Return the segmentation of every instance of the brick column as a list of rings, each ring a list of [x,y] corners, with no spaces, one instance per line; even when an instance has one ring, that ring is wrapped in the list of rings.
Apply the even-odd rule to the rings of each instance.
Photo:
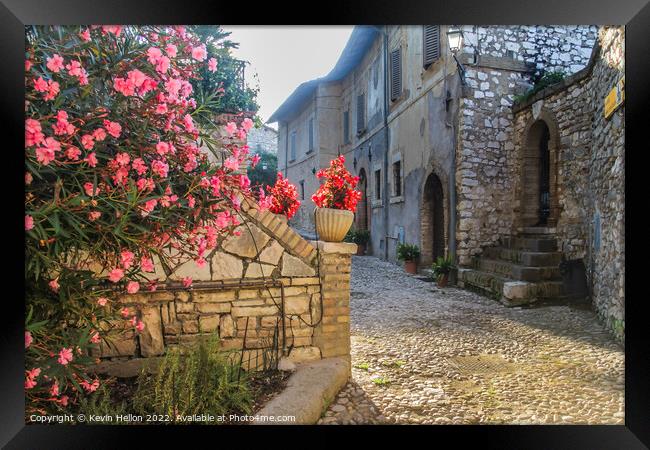
[[[318,241],[311,242],[319,250],[320,276],[322,286],[323,314],[321,323],[314,329],[313,344],[321,349],[322,358],[335,357],[345,357],[350,364],[350,289],[351,255],[355,253],[358,245],[350,243],[337,243]]]

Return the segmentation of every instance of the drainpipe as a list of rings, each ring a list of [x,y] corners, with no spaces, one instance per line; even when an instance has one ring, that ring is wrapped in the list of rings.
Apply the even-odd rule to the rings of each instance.
[[[383,198],[384,208],[384,228],[386,237],[385,240],[385,260],[388,261],[388,244],[390,235],[388,227],[389,213],[388,173],[389,136],[388,121],[388,103],[389,99],[388,82],[388,39],[387,26],[384,26],[383,33],[383,44],[384,81],[384,135],[385,139],[384,160],[384,194]]]
[[[456,117],[452,117],[452,131],[453,135],[452,140],[452,153],[450,174],[449,181],[449,200],[450,204],[449,233],[449,256],[455,263],[456,257],[456,188],[456,156],[457,148]],[[457,112],[461,109],[457,108]]]

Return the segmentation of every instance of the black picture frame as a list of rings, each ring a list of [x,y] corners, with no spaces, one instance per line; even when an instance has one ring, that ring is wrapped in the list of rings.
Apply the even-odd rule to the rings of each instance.
[[[3,153],[6,216],[5,251],[5,293],[3,300],[3,338],[0,342],[2,401],[0,409],[0,443],[8,449],[83,448],[113,448],[134,446],[145,435],[156,435],[167,443],[174,441],[199,445],[198,434],[211,433],[207,440],[215,445],[230,445],[221,440],[228,435],[247,447],[253,447],[250,428],[206,427],[142,427],[35,425],[24,425],[23,303],[19,300],[22,294],[23,263],[19,236],[23,236],[21,191],[24,168],[19,149],[23,147],[24,107],[24,24],[129,24],[154,23],[162,24],[223,23],[267,24],[274,19],[279,24],[421,24],[425,23],[504,24],[626,24],[626,206],[625,210],[626,244],[634,238],[644,240],[642,234],[633,235],[630,212],[635,197],[644,192],[643,185],[634,189],[632,182],[643,179],[632,174],[643,167],[640,157],[648,150],[647,139],[642,134],[647,125],[650,36],[650,4],[645,0],[594,1],[584,0],[502,0],[495,2],[480,0],[462,0],[456,3],[424,1],[329,1],[320,8],[305,7],[305,2],[269,3],[265,5],[200,1],[195,2],[106,0],[101,2],[74,0],[3,0],[0,9],[2,99]],[[644,277],[635,276],[644,264],[626,264],[625,426],[514,426],[326,427],[330,444],[339,445],[336,439],[370,429],[373,435],[407,430],[406,446],[422,443],[440,448],[456,448],[473,441],[482,448],[567,449],[633,449],[650,447],[650,358],[643,290],[631,290],[634,284],[642,285]],[[301,441],[292,433],[315,430],[299,427],[255,427],[269,442],[305,446],[311,441]],[[625,245],[626,261],[644,257],[642,247]],[[302,16],[286,16],[287,11],[302,12]],[[450,444],[442,444],[441,438],[449,440]],[[643,206],[648,200],[639,200]]]

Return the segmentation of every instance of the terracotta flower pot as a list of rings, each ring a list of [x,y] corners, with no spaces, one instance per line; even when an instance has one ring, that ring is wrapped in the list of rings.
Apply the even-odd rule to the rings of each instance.
[[[356,254],[357,256],[361,256],[365,255],[366,251],[366,244],[357,244],[357,250]]]
[[[437,286],[440,287],[446,287],[448,283],[449,274],[442,274],[438,277],[437,282]]]
[[[351,226],[354,218],[354,212],[347,210],[343,210],[328,208],[315,208],[315,222],[318,238],[323,241],[332,242],[341,242],[344,238]]]
[[[413,260],[407,260],[405,261],[404,262],[404,267],[407,273],[412,274],[416,274],[417,272],[417,262]]]

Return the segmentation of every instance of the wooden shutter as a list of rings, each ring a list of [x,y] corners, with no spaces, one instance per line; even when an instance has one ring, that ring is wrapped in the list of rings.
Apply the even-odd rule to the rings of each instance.
[[[314,148],[314,121],[312,117],[309,121],[309,151],[312,151]]]
[[[344,143],[346,144],[350,142],[349,129],[349,111],[345,111],[343,115],[343,123]]]
[[[391,52],[390,58],[390,62],[391,86],[390,84],[391,92],[391,100],[396,100],[400,96],[402,88],[402,77],[401,54],[401,47]]]
[[[424,68],[428,68],[433,62],[440,58],[440,25],[423,25],[423,62]]]
[[[295,160],[296,158],[296,132],[292,132],[291,137],[291,161]]]
[[[358,133],[364,130],[365,126],[365,96],[366,95],[362,94],[357,96],[357,131]]]

